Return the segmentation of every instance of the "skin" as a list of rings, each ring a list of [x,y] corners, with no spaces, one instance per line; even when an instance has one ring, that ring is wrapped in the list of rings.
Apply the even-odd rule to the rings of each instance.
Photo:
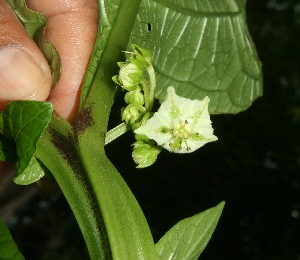
[[[23,90],[17,89],[19,84],[13,84],[14,74],[12,69],[11,82],[9,89],[2,90],[2,99],[0,90],[0,110],[5,108],[9,101],[21,99],[42,100],[46,100],[52,102],[56,111],[62,116],[71,122],[75,118],[78,107],[81,84],[86,70],[96,36],[97,30],[97,0],[26,0],[27,6],[33,10],[43,13],[48,18],[48,24],[46,30],[46,37],[47,41],[53,44],[59,53],[62,65],[62,72],[61,77],[55,88],[51,89],[51,77],[50,70],[43,55],[34,42],[27,34],[24,28],[5,0],[0,0],[0,53],[5,48],[15,48],[23,52],[32,59],[33,59],[40,69],[39,83],[35,84],[35,88],[30,85]],[[0,165],[0,173],[4,171],[3,165]],[[4,87],[8,88],[6,83]],[[0,88],[2,87],[0,80]]]

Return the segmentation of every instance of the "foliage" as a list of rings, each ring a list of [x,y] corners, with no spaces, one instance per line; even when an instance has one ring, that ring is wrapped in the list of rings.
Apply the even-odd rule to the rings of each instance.
[[[17,177],[13,180],[18,184],[25,185],[30,184],[38,180],[44,176],[44,172],[43,167],[34,156],[36,148],[36,144],[43,131],[49,124],[53,110],[52,105],[47,102],[21,101],[14,101],[9,104],[6,110],[0,113],[1,133],[9,143],[5,143],[5,154],[10,154],[12,158],[7,158],[7,160],[14,160],[13,150],[17,150],[15,151],[17,158],[16,164],[17,172]],[[15,145],[11,145],[11,143],[15,143]]]
[[[111,1],[99,0],[99,18],[98,35],[81,93],[80,108],[75,122],[71,125],[52,111],[51,105],[44,102],[31,102],[17,101],[12,103],[7,110],[2,113],[1,133],[2,149],[0,158],[8,158],[7,145],[13,142],[16,147],[18,161],[16,165],[18,173],[17,182],[26,184],[37,180],[34,167],[27,171],[27,166],[38,167],[41,171],[39,177],[43,175],[43,169],[47,169],[54,176],[70,205],[78,222],[87,245],[91,259],[158,259],[157,251],[166,254],[191,255],[192,259],[200,254],[206,245],[221,214],[223,203],[205,212],[181,221],[164,236],[161,241],[155,246],[145,217],[134,196],[121,176],[106,156],[104,148],[110,112],[114,100],[116,89],[111,77],[117,72],[117,62],[124,60],[121,51],[127,49],[128,44],[135,43],[153,52],[153,64],[158,76],[156,96],[161,102],[165,97],[167,88],[172,84],[180,96],[192,99],[201,99],[208,95],[211,100],[211,113],[237,113],[247,108],[261,93],[261,77],[260,64],[246,26],[244,7],[245,1],[185,1],[117,0]],[[189,236],[187,244],[185,235],[179,239],[180,244],[165,253],[164,249],[167,241],[177,236],[178,232],[185,232],[188,236],[191,223],[195,233],[206,233],[200,240],[198,236]],[[10,1],[28,31],[35,31],[25,20],[32,15],[21,1]],[[51,68],[57,75],[60,69],[55,66]],[[52,51],[54,59],[58,61],[58,55]],[[38,21],[45,25],[44,19],[37,18]],[[28,138],[28,132],[35,134]],[[194,243],[196,248],[190,248]]]
[[[20,252],[19,251],[10,234],[8,229],[6,227],[2,220],[0,220],[0,257],[1,259],[12,260],[23,260],[24,258]]]
[[[203,251],[207,245],[216,226],[224,206],[224,201],[215,207],[207,210],[192,217],[182,220],[169,230],[160,240],[156,245],[156,250],[158,255],[160,259],[197,259]]]
[[[157,73],[158,85],[156,96],[161,100],[165,99],[167,86],[173,86],[180,97],[203,99],[206,95],[211,98],[210,112],[215,114],[224,113],[237,113],[248,108],[255,99],[262,94],[262,84],[261,65],[259,61],[245,22],[245,1],[227,0],[229,1],[206,0],[202,1],[166,0],[155,1],[151,0],[143,0],[131,35],[130,42],[135,43],[152,51],[154,67]]]

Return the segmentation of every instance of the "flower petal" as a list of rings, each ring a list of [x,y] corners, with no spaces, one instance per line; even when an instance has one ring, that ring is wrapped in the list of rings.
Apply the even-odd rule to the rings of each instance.
[[[167,97],[157,112],[141,127],[135,130],[135,133],[144,135],[151,139],[155,140],[157,144],[162,146],[170,152],[181,153],[189,153],[194,151],[209,142],[216,141],[217,137],[213,134],[213,130],[208,110],[208,105],[210,100],[207,96],[202,100],[192,100],[178,96],[177,96],[173,87],[169,87],[167,91]]]

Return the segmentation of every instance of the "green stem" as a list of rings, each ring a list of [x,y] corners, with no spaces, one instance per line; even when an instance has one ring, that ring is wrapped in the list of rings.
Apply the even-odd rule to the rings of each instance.
[[[110,34],[102,54],[100,62],[98,63],[97,72],[91,81],[91,86],[89,90],[85,92],[84,99],[75,124],[74,129],[77,139],[77,144],[83,166],[90,184],[98,206],[102,215],[108,236],[113,259],[157,259],[152,236],[145,217],[134,196],[121,176],[105,155],[104,147],[105,141],[105,135],[110,114],[110,110],[114,100],[115,88],[111,77],[116,74],[117,69],[117,62],[123,59],[121,51],[127,48],[129,38],[140,4],[140,0],[121,0],[118,6],[118,13],[111,28]]]
[[[151,110],[152,105],[150,99],[150,92],[148,84],[146,80],[142,80],[141,83],[143,92],[144,92],[145,108],[147,112],[150,112]]]
[[[149,112],[151,112],[153,106],[155,95],[156,82],[155,73],[154,69],[152,65],[150,65],[147,69],[147,70],[149,77],[150,84],[149,89],[150,87],[149,96],[149,101],[150,103],[149,108]]]
[[[106,134],[105,141],[105,145],[106,145],[113,141],[125,133],[130,129],[130,127],[124,123],[122,123],[107,132]]]
[[[71,126],[66,121],[59,117],[53,116],[49,126],[47,128],[43,133],[37,144],[35,155],[51,172],[56,180],[69,204],[75,216],[81,230],[89,252],[91,259],[111,259],[111,253],[106,232],[105,231],[99,210],[93,202],[95,199],[87,179],[85,177],[85,172],[80,161],[74,145],[74,141],[72,134]]]

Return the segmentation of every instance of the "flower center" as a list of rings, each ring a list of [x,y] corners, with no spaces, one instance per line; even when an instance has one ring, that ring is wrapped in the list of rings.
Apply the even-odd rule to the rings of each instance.
[[[174,138],[183,139],[187,139],[190,135],[190,128],[188,124],[189,124],[190,120],[185,119],[182,117],[180,117],[179,120],[174,123],[172,131],[171,131],[174,137]]]
[[[172,136],[172,137],[169,142],[169,146],[171,147],[173,151],[182,149],[182,147],[183,143],[186,147],[186,151],[188,151],[191,149],[190,148],[187,144],[187,140],[192,134],[189,126],[192,121],[193,120],[187,119],[183,119],[185,118],[181,117],[176,121],[174,122],[173,126],[174,127],[169,130]]]

